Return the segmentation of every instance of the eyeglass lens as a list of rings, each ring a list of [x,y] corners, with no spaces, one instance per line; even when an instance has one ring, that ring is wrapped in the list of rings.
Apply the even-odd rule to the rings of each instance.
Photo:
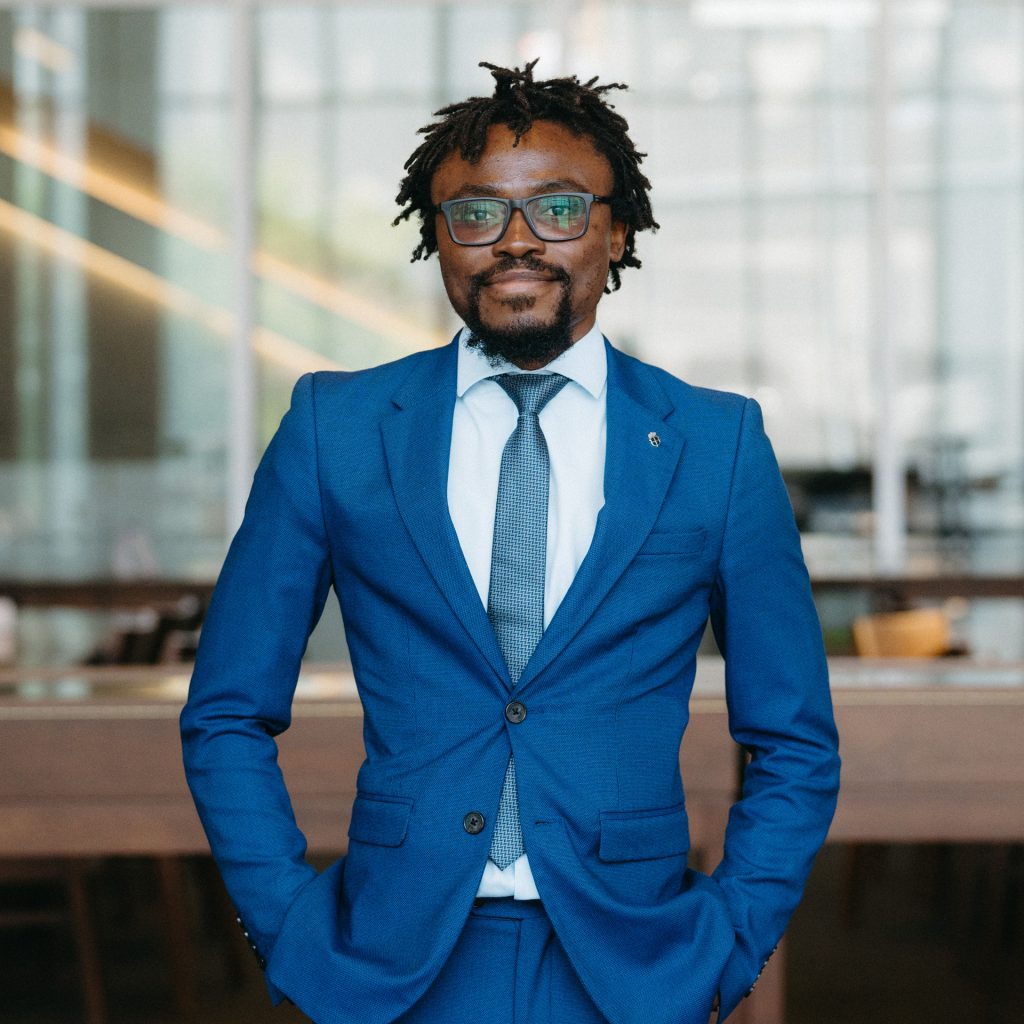
[[[586,228],[587,204],[583,197],[575,195],[553,195],[537,196],[526,204],[525,213],[532,229],[540,239],[550,241],[567,240],[580,236]],[[454,240],[466,244],[484,244],[496,241],[503,233],[507,212],[506,204],[499,199],[482,198],[463,200],[453,203],[450,209],[450,221]]]

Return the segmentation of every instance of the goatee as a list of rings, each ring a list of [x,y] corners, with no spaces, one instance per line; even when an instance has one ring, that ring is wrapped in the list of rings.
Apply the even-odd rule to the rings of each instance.
[[[572,315],[571,280],[567,272],[532,258],[520,260],[507,259],[486,273],[475,275],[471,282],[468,307],[464,320],[471,333],[467,344],[480,350],[493,367],[505,362],[526,367],[545,366],[572,346],[571,326]],[[514,296],[503,303],[519,316],[507,327],[492,327],[483,323],[480,312],[480,292],[491,276],[517,269],[547,273],[561,284],[558,305],[551,320],[546,322],[527,314],[536,302],[533,296]]]

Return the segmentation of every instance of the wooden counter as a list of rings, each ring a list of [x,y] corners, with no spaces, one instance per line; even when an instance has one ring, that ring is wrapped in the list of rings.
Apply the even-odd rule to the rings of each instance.
[[[843,762],[839,803],[828,841],[833,842],[989,842],[1024,840],[1024,760],[1019,756],[1024,729],[1024,664],[982,664],[960,659],[916,660],[831,659],[832,688]]]
[[[0,773],[0,856],[205,853],[208,849],[183,775],[177,717],[187,692],[188,677],[180,670],[126,668],[46,672],[8,671],[0,676],[0,747],[3,769]],[[344,851],[356,775],[364,756],[361,710],[350,671],[314,667],[304,673],[297,690],[291,728],[279,738],[280,758],[299,824],[315,854]],[[737,759],[725,729],[725,704],[719,693],[694,696],[691,722],[682,754],[694,847],[713,848],[718,844],[737,782]]]
[[[207,846],[183,777],[177,719],[187,692],[188,676],[181,670],[126,668],[0,672],[0,857],[82,856],[104,854],[168,855],[206,853]],[[842,788],[830,842],[1024,841],[1024,760],[1018,756],[1024,729],[1024,665],[982,665],[952,660],[913,662],[839,658],[829,661],[843,761]],[[362,714],[350,672],[335,668],[310,666],[299,681],[291,728],[279,739],[282,766],[299,822],[314,854],[343,852],[357,771],[363,758]],[[720,660],[701,660],[681,757],[695,855],[706,869],[717,863],[728,810],[739,785],[740,759],[728,735]],[[782,1024],[784,1017],[784,955],[781,949],[765,972],[754,995],[735,1016],[736,1024]]]

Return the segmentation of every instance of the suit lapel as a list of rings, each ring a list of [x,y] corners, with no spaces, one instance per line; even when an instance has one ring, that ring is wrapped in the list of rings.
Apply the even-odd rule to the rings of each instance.
[[[507,688],[510,684],[507,669],[496,638],[473,581],[448,510],[447,485],[456,384],[457,351],[455,341],[444,348],[426,353],[392,399],[398,410],[382,421],[382,434],[390,478],[399,511],[419,553],[455,615]]]
[[[654,524],[686,444],[682,432],[665,422],[674,407],[659,383],[654,370],[619,353],[605,341],[608,361],[607,405],[607,440],[604,481],[605,504],[599,515],[592,544],[576,576],[523,673],[519,685],[520,690],[558,655],[590,618],[636,554]],[[648,435],[656,434],[656,445]]]

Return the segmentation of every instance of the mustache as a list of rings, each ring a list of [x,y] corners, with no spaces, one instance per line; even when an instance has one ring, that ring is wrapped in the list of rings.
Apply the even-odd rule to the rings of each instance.
[[[471,281],[472,286],[478,290],[490,282],[495,277],[506,272],[523,271],[545,274],[564,284],[569,283],[570,277],[565,269],[547,263],[532,255],[519,258],[507,256],[503,258],[493,267],[472,276]]]

